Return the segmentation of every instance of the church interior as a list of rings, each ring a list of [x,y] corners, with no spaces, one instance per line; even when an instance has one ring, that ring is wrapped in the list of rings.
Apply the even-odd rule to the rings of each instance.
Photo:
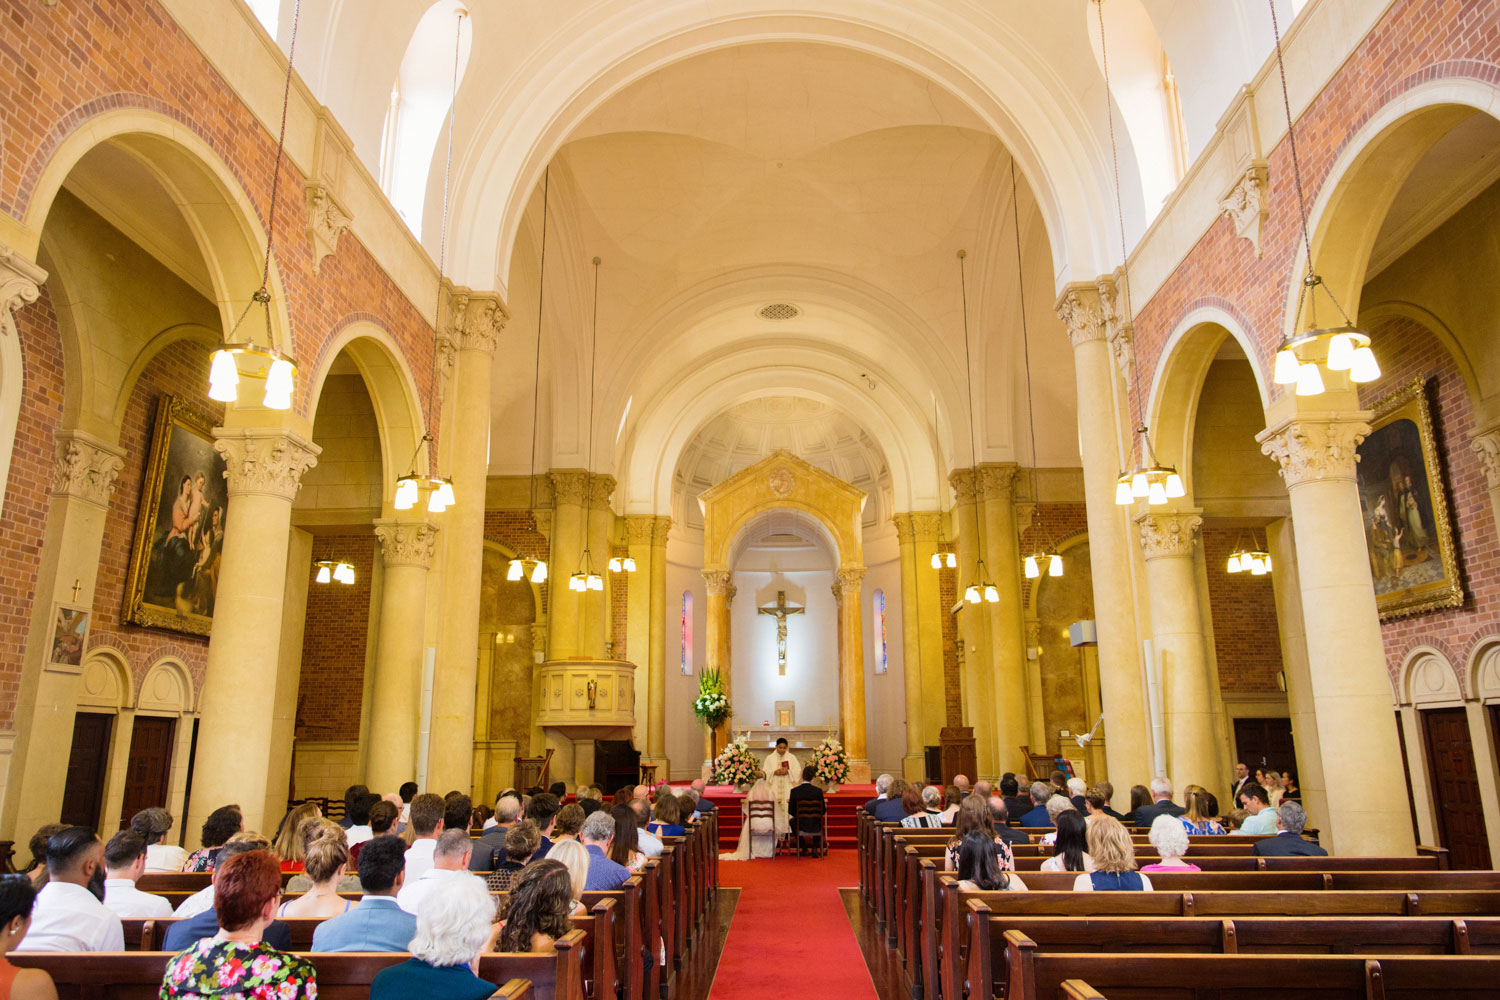
[[[813,0],[786,6],[739,0],[0,0],[0,835],[23,866],[33,831],[58,821],[113,833],[146,806],[165,806],[187,848],[216,807],[238,802],[246,830],[272,831],[291,803],[415,783],[489,804],[524,771],[575,786],[713,780],[715,758],[737,740],[764,756],[780,736],[805,760],[826,739],[846,753],[850,787],[888,774],[920,786],[1066,769],[1126,809],[1132,787],[1159,777],[1228,794],[1239,764],[1287,775],[1329,854],[1390,859],[1441,847],[1453,869],[1493,869],[1500,853],[1500,313],[1484,303],[1500,261],[1500,3],[1441,0]],[[694,708],[704,691],[723,693],[725,713]]]

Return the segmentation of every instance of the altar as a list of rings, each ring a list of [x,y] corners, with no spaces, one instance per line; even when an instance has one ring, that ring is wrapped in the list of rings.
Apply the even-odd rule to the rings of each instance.
[[[762,758],[774,750],[776,741],[781,738],[787,739],[791,752],[809,751],[825,739],[831,737],[837,739],[839,735],[837,727],[823,726],[741,726],[733,730],[732,738],[745,740],[750,749]]]

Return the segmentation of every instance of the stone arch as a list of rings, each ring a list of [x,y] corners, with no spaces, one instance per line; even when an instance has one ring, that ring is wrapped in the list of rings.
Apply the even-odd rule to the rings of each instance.
[[[1472,401],[1477,404],[1483,395],[1476,366],[1453,329],[1441,318],[1430,310],[1418,304],[1406,301],[1388,300],[1361,309],[1359,319],[1366,328],[1374,328],[1385,320],[1398,318],[1410,320],[1422,326],[1437,340],[1452,360],[1462,379]]]
[[[112,425],[116,432],[123,424],[132,393],[143,372],[160,353],[178,341],[189,340],[211,349],[218,344],[221,338],[219,332],[196,324],[187,323],[167,328],[156,335],[137,353],[125,375],[114,408]]]
[[[1397,699],[1400,704],[1420,708],[1459,705],[1465,700],[1459,678],[1447,656],[1433,646],[1421,645],[1411,648],[1403,657],[1398,675]]]
[[[741,529],[758,515],[778,507],[803,511],[822,525],[833,539],[841,567],[864,569],[861,517],[865,500],[865,493],[784,450],[779,450],[699,495],[705,514],[704,571],[729,570],[732,546]]]
[[[97,646],[88,651],[82,664],[78,692],[78,709],[86,711],[102,711],[116,713],[135,707],[134,684],[129,658],[122,650],[112,646]]]
[[[168,655],[156,661],[146,673],[141,682],[137,702],[138,710],[155,714],[179,714],[185,716],[196,714],[197,696],[190,673],[180,659]]]
[[[1492,634],[1484,637],[1476,643],[1470,655],[1467,670],[1468,690],[1472,698],[1483,703],[1500,703],[1500,634]]]
[[[1023,581],[1024,593],[1024,613],[1029,618],[1033,618],[1037,615],[1039,594],[1049,578],[1045,573],[1033,580]],[[1087,530],[1083,529],[1059,540],[1055,546],[1056,554],[1066,556],[1067,551],[1089,542]]]
[[[7,483],[18,423],[25,377],[25,366],[19,337],[14,328],[14,319],[9,308],[0,306],[0,483]],[[10,290],[0,286],[0,304],[9,299]],[[0,516],[4,513],[4,490],[0,488]]]

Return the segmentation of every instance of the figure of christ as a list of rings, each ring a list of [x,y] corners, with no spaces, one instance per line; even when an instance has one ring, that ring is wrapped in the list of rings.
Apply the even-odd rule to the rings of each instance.
[[[786,672],[786,648],[788,632],[787,617],[793,614],[801,614],[805,612],[805,608],[789,607],[786,602],[786,596],[784,591],[778,591],[776,606],[758,609],[758,614],[774,616],[777,621],[777,636],[778,674],[784,676]]]
[[[786,738],[777,738],[774,752],[766,757],[765,768],[768,784],[773,794],[775,806],[775,829],[778,839],[790,833],[789,800],[791,788],[800,781],[801,766],[797,758],[789,752]]]

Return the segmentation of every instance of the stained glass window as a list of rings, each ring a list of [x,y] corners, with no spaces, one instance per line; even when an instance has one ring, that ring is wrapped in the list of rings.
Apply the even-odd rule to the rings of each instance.
[[[693,641],[693,601],[691,592],[685,591],[682,596],[680,618],[680,669],[682,674],[691,675],[693,671],[692,657]]]
[[[876,589],[873,596],[875,641],[876,645],[875,674],[886,674],[888,667],[887,629],[886,616],[886,602],[883,590]]]

